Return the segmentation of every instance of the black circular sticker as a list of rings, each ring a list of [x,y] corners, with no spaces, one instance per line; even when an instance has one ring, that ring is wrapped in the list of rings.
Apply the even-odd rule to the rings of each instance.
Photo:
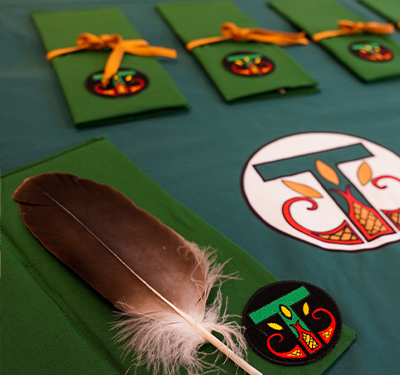
[[[367,60],[377,62],[382,62],[389,61],[394,57],[393,52],[389,49],[375,42],[369,42],[361,41],[350,44],[349,48],[352,52],[361,58]]]
[[[123,98],[138,94],[144,90],[149,85],[149,80],[146,75],[136,70],[128,68],[120,68],[116,74],[111,79],[107,86],[103,87],[101,81],[103,77],[103,71],[99,71],[92,74],[86,79],[85,84],[86,88],[92,93],[100,96],[112,98]]]
[[[274,68],[273,62],[261,54],[257,52],[243,52],[239,51],[225,56],[222,62],[224,67],[229,71],[235,74],[248,77],[258,77],[263,76],[272,72]]]
[[[323,290],[311,284],[297,281],[284,281],[267,285],[254,294],[246,306],[243,315],[243,324],[245,328],[245,336],[251,348],[261,356],[271,362],[287,366],[304,365],[320,360],[328,354],[336,344],[340,336],[342,324],[340,312],[334,300]]]

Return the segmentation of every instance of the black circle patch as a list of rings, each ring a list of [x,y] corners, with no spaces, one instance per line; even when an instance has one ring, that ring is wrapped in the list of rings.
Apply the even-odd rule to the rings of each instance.
[[[376,42],[361,41],[353,43],[349,46],[350,51],[361,58],[369,61],[378,62],[384,62],[392,60],[393,56],[394,56],[392,51]]]
[[[261,356],[271,362],[287,366],[305,365],[320,360],[328,354],[336,344],[340,336],[342,325],[340,312],[334,300],[323,290],[311,284],[297,281],[282,281],[265,286],[253,295],[246,306],[243,315],[243,324],[245,328],[245,336],[251,348]]]
[[[149,80],[146,75],[134,69],[126,68],[120,68],[116,74],[111,79],[107,86],[103,88],[101,81],[103,77],[103,70],[99,71],[92,74],[86,79],[85,84],[86,88],[92,93],[103,97],[116,98],[125,98],[142,92],[149,84]]]
[[[225,56],[222,62],[224,67],[229,71],[235,74],[247,77],[258,77],[266,75],[272,72],[274,68],[274,63],[269,59],[257,52],[248,52],[238,51]]]

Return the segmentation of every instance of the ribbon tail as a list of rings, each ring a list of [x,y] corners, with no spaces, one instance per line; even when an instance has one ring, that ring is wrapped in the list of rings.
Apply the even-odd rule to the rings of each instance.
[[[306,37],[306,33],[303,31],[297,33],[285,32],[278,32],[270,30],[259,29],[255,29],[253,34],[249,38],[249,40],[259,41],[260,42],[277,44],[282,46],[286,46],[296,44],[300,44],[305,45],[309,44],[309,40]]]
[[[376,27],[366,28],[366,31],[370,33],[381,34],[390,34],[394,33],[395,29],[393,24],[383,24],[382,26],[378,27]]]
[[[128,53],[141,56],[161,56],[174,59],[178,56],[176,50],[168,48],[163,47],[151,46],[143,46],[141,47],[137,46],[135,47],[125,47],[125,52]]]
[[[283,35],[276,34],[276,35],[270,34],[272,35],[261,35],[249,36],[248,40],[256,42],[267,43],[274,44],[282,46],[287,46],[297,44],[301,44],[306,45],[309,43],[308,39],[304,37],[298,38],[297,36]]]
[[[107,86],[109,82],[111,77],[116,73],[117,73],[121,63],[123,57],[125,52],[122,43],[119,43],[111,52],[107,60],[103,75],[102,81],[102,86],[105,87]]]
[[[88,48],[85,46],[82,47],[76,46],[72,47],[70,47],[62,48],[54,50],[51,51],[46,54],[46,59],[49,61],[56,57],[66,54],[67,54],[83,50]]]
[[[186,44],[186,49],[190,51],[196,47],[208,44],[215,43],[227,40],[232,39],[232,37],[219,36],[215,37],[205,38],[194,40]]]
[[[340,30],[330,30],[317,33],[312,36],[312,38],[314,42],[318,42],[323,39],[330,38],[343,35],[347,35],[352,34],[349,32],[347,32],[342,29]],[[355,33],[351,33],[353,34],[355,34]]]

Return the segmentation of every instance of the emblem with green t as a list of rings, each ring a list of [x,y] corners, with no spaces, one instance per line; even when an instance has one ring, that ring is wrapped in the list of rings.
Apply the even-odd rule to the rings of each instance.
[[[277,314],[279,315],[294,334],[297,339],[304,345],[309,353],[313,353],[322,348],[322,344],[314,334],[310,330],[305,323],[296,313],[291,306],[309,296],[308,290],[303,286],[285,295],[263,307],[249,314],[250,317],[255,324],[259,324]],[[267,323],[269,327],[275,330],[282,330],[283,328],[278,323]],[[303,307],[306,316],[308,313],[308,305],[306,302]]]

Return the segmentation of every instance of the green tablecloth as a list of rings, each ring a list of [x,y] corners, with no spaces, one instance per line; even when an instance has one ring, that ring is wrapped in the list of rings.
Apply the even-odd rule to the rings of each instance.
[[[111,6],[105,0],[82,0],[79,4],[58,0],[2,0],[0,4],[0,76],[1,170],[5,173],[71,147],[92,137],[105,136],[132,162],[178,201],[247,252],[280,280],[301,280],[317,285],[331,294],[341,309],[343,322],[356,331],[356,339],[346,352],[326,371],[325,375],[368,375],[397,373],[399,338],[396,333],[399,307],[399,284],[400,244],[398,240],[377,244],[377,240],[369,241],[370,250],[353,252],[329,250],[280,231],[263,221],[247,202],[242,185],[242,177],[249,160],[261,149],[271,150],[276,159],[289,149],[298,152],[294,163],[288,162],[280,167],[283,179],[306,185],[329,198],[322,185],[305,170],[300,177],[290,177],[301,164],[310,167],[309,159],[301,157],[301,145],[306,144],[303,154],[308,154],[311,138],[316,149],[331,147],[336,139],[345,139],[348,146],[356,141],[373,152],[385,150],[387,159],[365,158],[376,178],[376,171],[400,177],[398,163],[400,152],[399,136],[400,100],[397,81],[382,81],[367,85],[358,79],[316,43],[286,48],[286,52],[320,83],[321,92],[315,95],[294,96],[279,100],[264,100],[227,104],[191,53],[187,51],[156,9],[161,0],[117,1],[113,3],[152,45],[168,46],[177,49],[178,61],[163,59],[162,66],[192,105],[190,110],[99,126],[75,128],[51,63],[44,59],[43,43],[32,20],[31,12],[35,10],[69,10]],[[87,375],[117,372],[113,366],[103,363],[104,357],[87,338],[44,291],[21,261],[6,249],[15,246],[2,235],[2,283],[21,285],[21,292],[0,301],[18,314],[19,325],[12,323],[13,319],[2,316],[2,349],[8,346],[6,359],[15,369],[6,375],[72,374],[78,367]],[[364,191],[378,191],[381,195],[379,210],[400,207],[398,182],[392,179],[382,180],[377,184],[389,186],[385,189],[375,188],[370,180],[365,186],[358,183],[357,170],[362,162],[355,160],[333,168],[339,174],[351,173],[353,185]],[[262,27],[276,30],[299,31],[285,19],[267,6],[265,0],[235,0],[235,5]],[[367,20],[376,19],[376,14],[356,0],[337,0],[340,4]],[[41,361],[42,371],[38,374],[20,368],[21,358],[25,364]],[[282,211],[276,200],[264,205],[273,217],[280,217]],[[45,327],[63,324],[57,343]],[[76,159],[74,168],[83,163],[97,169],[97,159],[83,159]],[[279,183],[278,194],[300,195],[286,185]],[[328,210],[321,222],[344,212],[336,207]],[[299,212],[307,218],[320,211],[306,209],[312,205],[305,203],[305,209]],[[17,346],[11,345],[6,336],[25,337]],[[10,226],[3,208],[2,225]],[[391,37],[399,44],[400,34],[397,30]],[[37,294],[46,303],[39,306],[35,303]],[[124,168],[115,170],[124,177]],[[72,351],[64,350],[64,343],[68,344]],[[322,198],[314,198],[319,205]],[[42,312],[40,320],[34,319]]]

